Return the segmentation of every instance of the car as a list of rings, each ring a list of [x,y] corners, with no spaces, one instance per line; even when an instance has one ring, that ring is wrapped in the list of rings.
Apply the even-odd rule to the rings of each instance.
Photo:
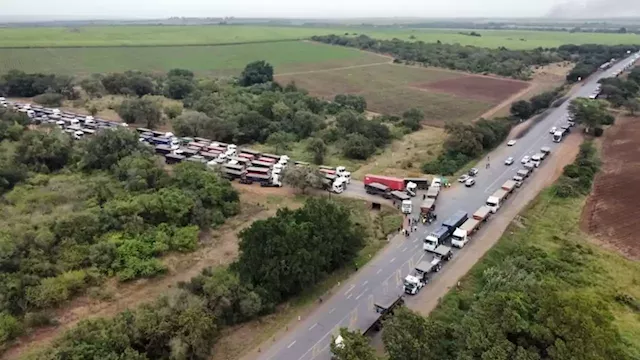
[[[505,165],[512,165],[514,163],[514,159],[513,157],[509,157],[504,161]]]
[[[509,142],[508,140],[507,146],[512,146],[516,144],[516,140],[510,140]]]
[[[554,134],[557,130],[557,126],[556,128],[555,126],[551,128],[549,132],[550,134]]]
[[[465,174],[461,175],[458,179],[458,180],[460,183],[464,183],[471,177],[468,174]]]
[[[570,119],[567,123],[569,127],[573,127],[575,126],[575,122],[571,120]]]
[[[528,156],[524,156],[521,161],[522,164],[525,164],[529,162],[530,161],[530,157]]]
[[[465,181],[465,185],[466,187],[470,187],[474,185],[475,184],[475,180],[474,178],[470,178]]]
[[[476,168],[472,168],[468,171],[468,175],[472,176],[476,176],[478,173],[478,169]]]

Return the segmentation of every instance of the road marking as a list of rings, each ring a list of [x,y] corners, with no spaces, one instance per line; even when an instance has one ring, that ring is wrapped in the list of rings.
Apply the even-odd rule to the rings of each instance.
[[[346,299],[350,299],[353,295],[354,294],[349,294],[346,298]]]
[[[364,285],[368,284],[368,281],[364,281],[366,282],[363,282],[362,286],[366,286]]]
[[[486,193],[490,192],[489,188],[490,189],[501,179],[503,175],[512,170],[511,168],[508,168],[493,181],[484,191]]]
[[[344,294],[346,297],[348,293],[353,290],[354,287],[355,289],[355,285],[353,283],[349,288]]]
[[[402,252],[405,252],[407,249],[407,247],[406,247],[402,249]]]
[[[310,331],[317,326],[317,323],[314,323],[308,330]]]
[[[331,314],[337,309],[333,308],[329,311],[329,314]]]
[[[287,346],[287,348],[291,348],[296,342],[296,340],[295,340]]]
[[[383,269],[379,269],[376,273],[377,274],[379,274],[382,270]]]
[[[417,238],[413,240],[414,243],[418,241],[420,239],[418,238]],[[426,235],[428,233],[425,232],[424,234]]]
[[[390,262],[391,263],[392,263],[397,259],[395,257],[391,259]]]
[[[368,289],[367,287],[364,291],[357,296],[356,295],[356,300],[357,300],[365,294],[368,290]]]

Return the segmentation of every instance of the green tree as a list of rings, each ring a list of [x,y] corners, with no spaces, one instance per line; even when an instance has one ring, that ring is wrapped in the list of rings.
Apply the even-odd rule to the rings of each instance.
[[[192,80],[188,78],[175,76],[168,79],[165,85],[165,95],[170,98],[179,100],[183,99],[189,95],[195,88],[195,86]]]
[[[170,103],[165,105],[164,104],[163,110],[166,116],[170,119],[174,119],[183,113],[183,105],[180,103]]]
[[[55,93],[46,93],[35,96],[32,100],[37,103],[45,106],[54,107],[58,107],[62,105],[64,98],[65,97],[61,94]]]
[[[59,170],[68,164],[71,158],[73,146],[72,141],[70,137],[56,130],[48,133],[36,131],[29,131],[24,134],[17,145],[15,155],[15,160],[17,163],[24,164],[34,170],[41,172],[50,172]]]
[[[292,142],[295,142],[295,135],[283,131],[279,131],[273,133],[268,137],[266,143],[274,147],[275,153],[282,153],[283,151],[290,150]]]
[[[121,128],[111,131],[102,131],[98,133],[85,143],[84,150],[84,154],[80,162],[81,169],[90,170],[98,170],[96,169],[106,170],[110,169],[115,165],[123,158],[137,152],[150,154],[149,150],[139,142],[138,137],[136,133],[123,128]]]
[[[385,348],[391,359],[398,360],[432,360],[447,358],[444,354],[437,354],[438,349],[433,348],[434,336],[442,336],[437,329],[437,325],[431,320],[413,312],[406,308],[402,307],[394,312],[394,316],[385,322],[382,336]]]
[[[635,116],[638,111],[640,111],[640,101],[639,101],[636,99],[629,99],[625,104],[625,106],[628,110],[630,115],[633,116]]]
[[[162,110],[159,104],[146,97],[138,99],[126,99],[117,107],[117,112],[122,119],[127,123],[133,123],[142,124],[146,127],[152,129],[154,128],[162,122]]]
[[[327,146],[321,138],[311,138],[307,143],[306,149],[313,155],[313,162],[318,165],[323,164],[325,155],[327,150]]]
[[[150,189],[157,189],[163,187],[169,180],[167,173],[147,154],[141,154],[137,153],[123,158],[115,165],[114,173],[117,178],[124,183],[126,189],[132,191],[142,191]]]
[[[323,177],[321,173],[315,169],[309,167],[289,166],[284,171],[282,175],[282,182],[298,190],[304,195],[308,189],[322,189],[323,185]]]
[[[523,120],[527,119],[533,115],[533,108],[530,102],[525,100],[520,100],[511,104],[510,113],[517,118]]]
[[[194,111],[186,111],[175,118],[172,122],[173,128],[178,136],[203,137],[209,135],[213,122],[213,121],[210,117],[203,113]]]
[[[424,113],[419,109],[415,108],[411,108],[402,114],[402,124],[406,127],[412,131],[417,131],[422,127],[421,123],[424,118]]]
[[[243,86],[250,86],[256,84],[260,84],[273,81],[273,68],[270,64],[263,60],[257,61],[247,64],[240,77],[240,84]]]
[[[340,336],[342,341],[340,344],[336,344],[336,337],[332,337],[332,340],[330,348],[334,359],[339,360],[375,360],[380,358],[376,354],[374,349],[370,346],[367,338],[356,331],[350,331],[346,328],[340,328]]]
[[[585,98],[578,98],[571,101],[568,110],[576,122],[585,126],[585,131],[589,133],[592,128],[597,127],[603,124],[603,119],[607,119],[611,116],[609,113],[605,102],[600,100],[593,100]]]
[[[366,137],[361,134],[357,133],[355,134],[349,134],[345,140],[343,147],[343,153],[345,157],[352,159],[365,160],[375,153],[375,147],[373,143]]]

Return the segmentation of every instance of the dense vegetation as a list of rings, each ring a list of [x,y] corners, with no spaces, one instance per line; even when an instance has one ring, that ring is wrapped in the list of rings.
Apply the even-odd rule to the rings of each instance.
[[[575,193],[570,197],[557,196],[561,182],[543,192],[529,209],[505,233],[500,241],[463,279],[460,287],[452,290],[427,319],[407,309],[399,309],[384,325],[382,338],[390,360],[471,359],[527,359],[548,360],[583,359],[587,360],[608,359],[629,360],[638,358],[640,347],[637,336],[639,325],[637,319],[640,289],[636,280],[640,272],[640,268],[633,262],[589,244],[579,229],[580,213],[586,191]],[[576,161],[565,170],[565,176],[574,177],[573,172],[581,173],[576,179],[587,188],[597,167],[597,157],[592,143],[584,143]],[[355,334],[350,334],[350,342],[359,348],[349,356],[337,359],[372,359],[352,355],[367,352]]]
[[[565,167],[562,175],[555,184],[554,188],[556,195],[563,198],[585,196],[590,193],[595,175],[599,170],[600,166],[600,162],[597,155],[597,151],[592,142],[585,142],[581,145],[580,150],[574,163]]]
[[[640,108],[640,104],[637,97],[640,95],[640,68],[635,66],[629,73],[626,79],[621,77],[600,79],[601,89],[599,98],[604,98],[616,108],[625,106],[633,116]]]
[[[539,48],[532,50],[509,50],[505,48],[491,49],[472,46],[463,46],[458,44],[426,43],[419,41],[406,41],[398,39],[388,40],[378,40],[365,35],[354,37],[331,35],[324,36],[314,36],[312,40],[330,44],[353,47],[385,54],[391,54],[396,58],[396,62],[417,63],[427,66],[440,67],[476,73],[489,73],[521,79],[529,79],[533,66],[539,66],[562,61],[571,61],[576,62],[576,66],[567,76],[567,81],[577,81],[579,77],[584,78],[597,70],[599,66],[613,58],[620,58],[626,55],[626,51],[637,51],[640,46],[628,45],[609,46],[592,44],[580,45],[563,45],[556,49]]]
[[[47,350],[32,357],[35,359],[99,358],[107,359],[206,359],[221,329],[228,326],[250,320],[260,315],[272,312],[277,304],[297,294],[321,280],[329,273],[351,262],[364,243],[365,233],[354,221],[348,208],[326,198],[308,199],[303,208],[296,210],[281,209],[274,217],[256,222],[240,233],[240,258],[229,268],[207,269],[187,283],[180,284],[180,290],[134,310],[128,310],[113,318],[84,321],[60,338]]]
[[[75,142],[67,135],[52,127],[43,131],[25,131],[21,116],[0,109],[1,128],[6,130],[0,154],[0,187],[4,193],[0,207],[0,313],[3,319],[0,323],[0,350],[10,340],[21,332],[22,327],[38,326],[47,319],[47,311],[91,287],[97,289],[106,277],[115,276],[121,281],[157,275],[167,270],[157,257],[172,251],[189,252],[197,248],[199,229],[218,226],[238,210],[238,196],[229,183],[203,167],[192,163],[180,164],[168,175],[139,141],[136,134],[128,130],[102,131],[86,141]]]
[[[562,100],[560,98],[564,92],[564,87],[560,87],[550,91],[544,92],[534,96],[529,100],[520,100],[512,103],[510,109],[511,115],[520,120],[525,120],[536,114],[538,114],[548,109],[553,106],[557,106]]]

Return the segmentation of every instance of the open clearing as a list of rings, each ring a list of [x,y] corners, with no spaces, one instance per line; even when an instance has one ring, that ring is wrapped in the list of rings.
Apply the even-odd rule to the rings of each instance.
[[[337,69],[333,71],[312,71],[287,75],[287,74],[276,76],[277,80],[283,83],[294,81],[299,86],[308,90],[315,96],[331,99],[337,94],[344,93],[359,94],[366,98],[369,110],[380,113],[399,114],[412,107],[420,108],[425,114],[425,124],[441,126],[447,121],[471,121],[509,97],[528,87],[528,82],[500,78],[468,74],[446,70],[398,65],[388,63],[372,66]]]
[[[640,44],[640,35],[626,34],[581,33],[515,30],[474,30],[480,37],[461,34],[472,30],[447,29],[386,28],[353,26],[321,27],[287,26],[249,26],[243,25],[171,26],[110,26],[72,27],[6,28],[0,29],[0,47],[84,47],[107,46],[148,46],[171,45],[208,45],[302,39],[315,35],[338,34],[348,33],[352,35],[363,34],[382,39],[391,39],[396,38],[408,41],[417,40],[431,42],[455,43],[495,48],[503,46],[512,49],[531,49],[539,47],[555,47],[565,44],[579,44],[592,43],[613,45],[618,44]]]
[[[173,68],[183,68],[191,70],[200,75],[238,75],[247,63],[260,59],[265,60],[274,66],[276,72],[284,73],[289,72],[315,70],[388,62],[386,57],[353,49],[301,41],[280,42],[234,45],[206,46],[119,47],[77,48],[44,48],[18,49],[0,48],[0,74],[15,69],[27,72],[40,72],[83,76],[95,73],[118,72],[129,70],[138,70],[164,73]]]
[[[583,214],[583,228],[597,237],[605,244],[617,249],[632,259],[640,259],[640,241],[637,236],[640,229],[638,206],[640,202],[640,192],[636,190],[640,174],[640,148],[637,144],[640,140],[640,123],[637,118],[617,118],[616,125],[606,130],[602,148],[602,170],[596,177],[593,190]]]

